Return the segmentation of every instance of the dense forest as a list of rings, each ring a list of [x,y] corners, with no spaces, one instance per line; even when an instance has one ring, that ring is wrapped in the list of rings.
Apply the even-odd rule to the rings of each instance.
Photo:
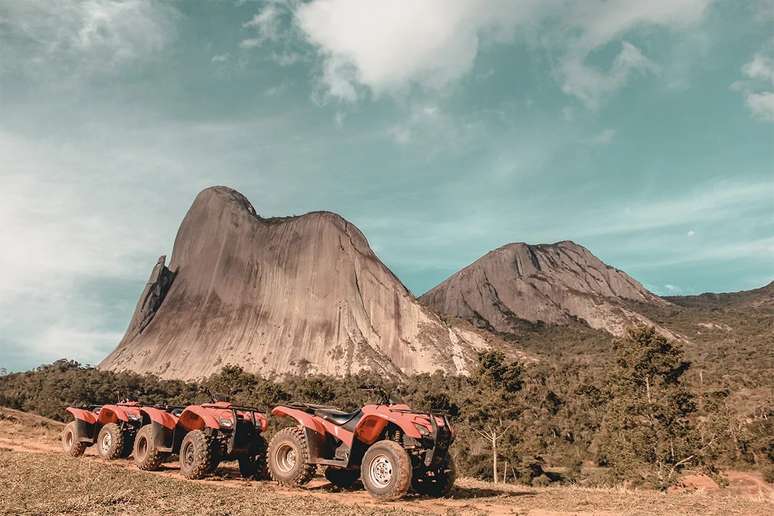
[[[350,410],[373,399],[373,392],[360,387],[377,385],[418,409],[446,410],[452,417],[458,434],[453,449],[462,475],[532,484],[571,482],[587,485],[628,485],[664,488],[676,482],[682,469],[700,469],[722,482],[722,467],[751,468],[762,470],[769,481],[774,480],[774,406],[771,397],[759,397],[741,405],[734,397],[745,386],[696,381],[697,376],[680,343],[665,339],[651,328],[631,329],[625,338],[613,341],[610,355],[600,354],[595,363],[549,362],[521,363],[507,359],[505,354],[494,351],[480,354],[476,370],[470,377],[448,376],[440,372],[409,377],[397,385],[366,373],[342,378],[318,376],[262,378],[231,365],[200,383],[167,380],[134,374],[105,372],[64,359],[29,372],[0,375],[0,404],[61,420],[68,419],[64,407],[74,404],[102,404],[129,397],[150,404],[162,403],[179,404],[210,401],[210,393],[237,403],[267,407],[292,401],[327,404]]]

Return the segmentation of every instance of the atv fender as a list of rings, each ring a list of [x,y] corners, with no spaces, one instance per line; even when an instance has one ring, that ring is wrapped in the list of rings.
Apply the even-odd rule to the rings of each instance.
[[[150,423],[152,427],[153,442],[158,450],[172,450],[174,443],[174,432],[179,418],[163,410],[150,407],[143,407],[141,413],[145,424]]]
[[[101,426],[110,423],[129,422],[129,415],[138,416],[140,415],[139,410],[135,408],[128,409],[120,406],[104,406],[99,410],[98,421]]]
[[[66,411],[73,415],[75,422],[75,437],[78,442],[93,444],[96,436],[97,418],[96,414],[89,410],[68,407]]]
[[[203,430],[206,428],[220,429],[220,424],[216,417],[207,409],[200,406],[190,406],[183,411],[176,423],[187,431],[198,430]]]
[[[77,420],[83,421],[88,424],[95,424],[97,421],[97,416],[92,411],[83,409],[69,407],[65,410],[74,416],[73,417]]]
[[[140,412],[142,413],[144,421],[147,416],[149,422],[156,423],[169,430],[174,430],[178,420],[178,418],[168,412],[152,407],[143,407]]]
[[[296,420],[302,427],[307,428],[320,435],[325,437],[326,433],[325,427],[313,416],[301,410],[285,407],[275,407],[272,411],[272,415],[280,417],[283,416],[290,417]]]
[[[406,436],[416,439],[420,439],[421,435],[414,425],[405,417],[396,417],[391,414],[375,414],[371,413],[361,418],[354,430],[355,437],[360,441],[368,445],[372,444],[377,440],[388,423],[393,423],[403,431]]]

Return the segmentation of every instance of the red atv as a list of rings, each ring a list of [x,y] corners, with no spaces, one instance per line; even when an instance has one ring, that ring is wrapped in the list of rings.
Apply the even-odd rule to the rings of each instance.
[[[132,401],[124,401],[116,404],[102,405],[93,405],[86,408],[69,407],[65,410],[73,415],[74,420],[65,426],[62,436],[62,443],[64,451],[74,457],[82,455],[88,447],[96,443],[98,452],[101,457],[109,460],[128,457],[132,451],[132,447],[135,436],[142,422],[139,403]]]
[[[269,470],[273,479],[284,485],[299,486],[309,482],[318,464],[326,466],[325,475],[330,482],[340,488],[350,488],[360,477],[368,492],[378,499],[395,500],[404,496],[410,488],[421,494],[444,496],[450,492],[455,480],[455,465],[448,451],[454,437],[447,415],[440,413],[428,413],[416,412],[406,405],[393,403],[383,392],[377,405],[370,404],[352,412],[344,412],[333,408],[308,404],[302,404],[274,407],[272,415],[293,417],[299,425],[279,431],[272,439],[268,451]]]
[[[140,409],[142,425],[134,441],[134,459],[139,468],[145,470],[157,470],[170,454],[179,454],[181,474],[190,479],[199,479],[214,471],[222,460],[238,460],[240,472],[244,478],[266,478],[266,442],[262,435],[268,425],[267,419],[257,408],[233,405],[227,402],[218,402],[182,407],[144,407]]]

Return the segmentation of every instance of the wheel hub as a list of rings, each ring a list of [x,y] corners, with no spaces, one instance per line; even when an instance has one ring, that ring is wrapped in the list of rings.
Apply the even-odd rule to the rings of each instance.
[[[295,449],[289,445],[284,445],[277,450],[276,459],[277,464],[280,470],[284,472],[289,472],[295,467],[297,458]]]
[[[143,438],[138,443],[138,447],[137,445],[138,451],[138,455],[142,457],[144,457],[146,453],[147,449],[147,440]]]
[[[384,488],[390,483],[393,473],[393,467],[389,458],[384,455],[379,455],[371,462],[369,470],[371,479],[377,487]]]
[[[194,448],[193,446],[189,444],[185,449],[184,458],[186,465],[192,465],[194,462]]]
[[[108,432],[106,432],[103,437],[102,440],[102,448],[103,452],[107,453],[109,450],[112,444],[112,435]]]

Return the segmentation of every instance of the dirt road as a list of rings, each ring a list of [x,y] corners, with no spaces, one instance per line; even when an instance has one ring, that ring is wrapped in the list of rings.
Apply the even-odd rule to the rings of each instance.
[[[298,514],[324,510],[337,514],[402,513],[445,514],[703,514],[774,514],[774,489],[759,478],[748,473],[732,472],[728,475],[733,485],[731,489],[695,490],[667,494],[650,491],[564,487],[538,488],[512,485],[504,486],[462,478],[449,499],[413,497],[393,503],[376,502],[363,490],[339,491],[322,478],[317,478],[303,489],[287,489],[270,482],[256,482],[241,480],[235,463],[224,463],[213,477],[200,481],[187,481],[179,475],[176,463],[168,463],[160,472],[144,472],[137,469],[130,460],[102,461],[91,448],[82,458],[72,459],[62,454],[58,438],[63,424],[45,418],[7,409],[0,410],[0,513],[49,513],[90,512],[90,508],[99,513],[146,513],[174,508],[174,512],[209,507],[208,513],[233,514],[251,513]],[[87,496],[96,506],[81,506],[79,497]],[[105,477],[113,479],[108,487],[98,479]],[[120,501],[114,499],[116,492],[122,493]]]

